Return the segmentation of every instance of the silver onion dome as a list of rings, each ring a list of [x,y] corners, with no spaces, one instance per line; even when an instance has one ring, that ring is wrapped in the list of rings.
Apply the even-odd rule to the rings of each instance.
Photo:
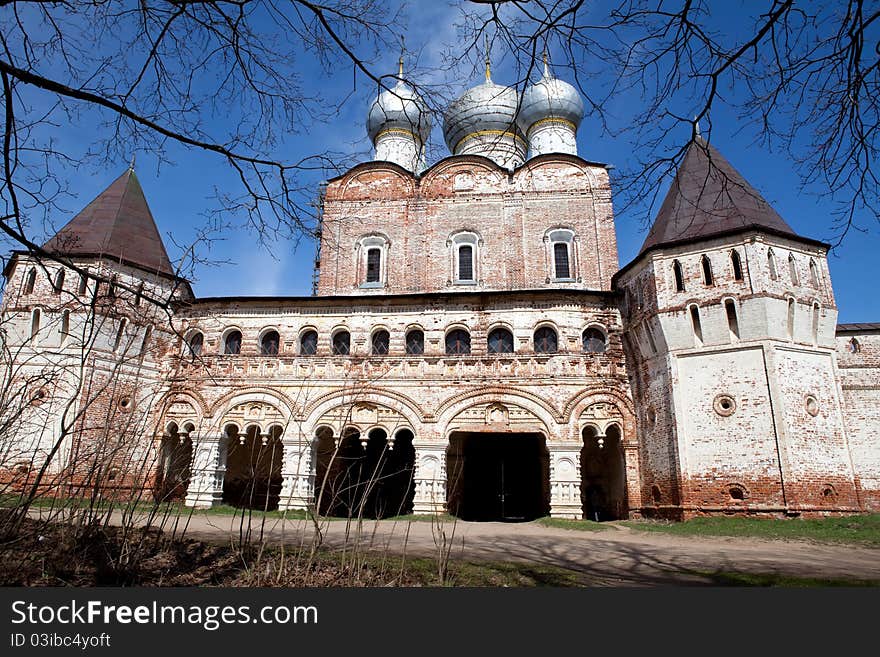
[[[578,91],[571,85],[554,77],[545,62],[544,74],[541,80],[534,84],[528,86],[524,92],[517,123],[522,133],[527,133],[530,128],[543,119],[560,119],[571,123],[577,129],[585,115],[584,103]]]
[[[451,103],[444,117],[444,139],[451,152],[455,153],[458,146],[467,135],[490,132],[512,133],[521,138],[515,122],[518,104],[518,97],[515,89],[493,83],[487,76],[487,81],[466,91],[461,97]]]
[[[401,130],[409,132],[416,136],[422,143],[426,141],[431,131],[431,118],[429,109],[423,100],[414,89],[402,81],[398,82],[392,89],[381,92],[371,106],[367,118],[367,131],[371,141],[375,143],[377,136],[383,132],[390,130]]]

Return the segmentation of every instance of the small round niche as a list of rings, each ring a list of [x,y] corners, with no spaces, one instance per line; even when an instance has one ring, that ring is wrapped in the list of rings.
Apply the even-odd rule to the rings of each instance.
[[[807,413],[811,416],[816,417],[819,413],[819,405],[817,399],[811,395],[807,395],[805,399],[805,409]]]
[[[714,399],[713,406],[716,413],[721,416],[726,417],[733,415],[736,410],[736,401],[732,396],[725,394],[720,394]]]
[[[127,396],[124,396],[119,399],[118,403],[118,407],[123,411],[128,411],[132,410],[133,403],[131,397]]]

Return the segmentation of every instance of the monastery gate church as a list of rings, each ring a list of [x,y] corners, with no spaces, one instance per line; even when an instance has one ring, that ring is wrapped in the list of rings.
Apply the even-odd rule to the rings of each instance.
[[[880,324],[839,325],[824,243],[796,234],[716,148],[695,136],[638,257],[619,268],[608,168],[577,149],[576,135],[585,107],[576,90],[547,68],[522,94],[487,77],[449,105],[442,131],[451,155],[427,166],[424,147],[432,126],[425,103],[403,80],[379,95],[368,112],[367,128],[376,156],[328,182],[323,200],[317,295],[307,297],[196,297],[171,264],[135,172],[129,169],[42,246],[59,261],[15,252],[7,265],[2,312],[6,388],[0,451],[0,480],[7,491],[36,486],[46,495],[90,494],[179,499],[196,508],[224,504],[256,508],[313,509],[324,515],[377,517],[447,512],[466,520],[529,520],[542,516],[603,520],[642,516],[680,519],[707,513],[758,513],[778,516],[857,512],[880,508]]]

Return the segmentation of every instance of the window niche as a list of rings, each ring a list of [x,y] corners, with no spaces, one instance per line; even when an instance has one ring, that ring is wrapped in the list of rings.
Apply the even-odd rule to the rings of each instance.
[[[385,287],[387,282],[387,269],[388,241],[383,235],[370,235],[361,238],[358,243],[358,273],[359,287],[365,289]]]
[[[447,243],[450,248],[452,263],[451,268],[452,272],[451,280],[454,285],[476,285],[479,280],[480,271],[479,266],[479,253],[482,242],[478,235],[472,232],[461,232],[452,236]]]
[[[546,282],[573,282],[577,280],[576,271],[577,267],[576,248],[576,239],[575,234],[572,230],[564,228],[550,229],[545,235],[544,240],[547,246],[547,254],[549,265],[549,269]]]

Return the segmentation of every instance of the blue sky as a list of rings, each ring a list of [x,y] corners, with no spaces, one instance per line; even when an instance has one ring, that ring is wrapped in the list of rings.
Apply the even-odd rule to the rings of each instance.
[[[248,231],[241,229],[226,232],[204,257],[229,264],[197,267],[193,288],[198,296],[251,295],[307,295],[311,291],[314,244],[277,241],[268,253]],[[150,154],[138,153],[136,170],[172,259],[180,255],[169,235],[180,244],[186,244],[205,220],[205,213],[215,206],[214,191],[236,184],[226,164],[218,157],[169,144],[167,156],[171,163],[160,164]],[[729,106],[717,105],[712,111],[712,142],[767,199],[799,234],[822,240],[832,239],[831,200],[816,187],[802,193],[794,166],[785,153],[776,153],[757,146]],[[374,95],[374,85],[362,78],[352,95],[353,77],[350,66],[326,73],[306,55],[301,58],[303,78],[331,99],[349,97],[329,125],[313,125],[282,143],[283,155],[292,160],[329,149],[371,157],[364,127],[367,109]],[[872,215],[858,218],[871,232],[853,232],[832,253],[829,260],[841,322],[880,321],[880,301],[877,294],[866,294],[865,281],[880,275],[880,228]],[[441,49],[456,41],[453,21],[458,9],[440,2],[416,2],[409,12],[408,49],[419,52],[418,60],[410,63],[422,70],[439,64]],[[625,138],[603,135],[600,123],[588,114],[578,131],[579,153],[585,159],[613,164],[619,172],[634,164],[632,144]],[[112,168],[68,171],[73,198],[64,201],[66,211],[51,219],[55,227],[59,227],[128,167],[128,158],[121,158]],[[651,218],[646,205],[617,218],[618,251],[621,265],[632,260],[644,239],[646,227]],[[73,146],[83,146],[96,136],[97,125],[87,118],[60,138]],[[452,74],[451,80],[462,90],[479,82],[479,74],[468,66]],[[502,53],[494,52],[494,80],[499,83],[512,82]],[[388,52],[376,66],[382,72],[395,73],[398,52]],[[641,99],[630,92],[614,100],[619,107],[637,107]],[[442,146],[442,134],[436,125],[433,137],[435,147]],[[681,141],[686,142],[690,134],[682,128]],[[316,174],[312,182],[315,189],[322,176]],[[222,131],[223,117],[218,118],[217,130]],[[736,3],[720,3],[737,8]],[[565,79],[566,71],[557,72]]]

